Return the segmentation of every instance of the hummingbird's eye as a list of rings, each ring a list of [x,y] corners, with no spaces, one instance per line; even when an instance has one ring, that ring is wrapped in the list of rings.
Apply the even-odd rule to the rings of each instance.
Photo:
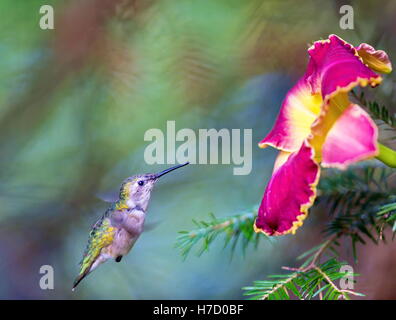
[[[145,181],[142,180],[138,181],[138,185],[141,186],[145,185],[144,184],[144,182]]]

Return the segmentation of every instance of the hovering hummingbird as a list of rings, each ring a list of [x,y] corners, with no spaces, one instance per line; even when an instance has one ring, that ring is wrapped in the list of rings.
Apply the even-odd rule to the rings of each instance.
[[[131,249],[143,230],[144,223],[147,209],[153,187],[160,177],[174,170],[189,164],[189,162],[166,169],[158,174],[146,174],[131,176],[124,181],[121,186],[118,200],[109,207],[104,214],[94,225],[90,234],[87,246],[80,265],[80,272],[73,285],[73,291],[83,278],[84,278],[101,264],[109,259],[115,259],[116,262],[120,262],[123,256],[127,254]]]

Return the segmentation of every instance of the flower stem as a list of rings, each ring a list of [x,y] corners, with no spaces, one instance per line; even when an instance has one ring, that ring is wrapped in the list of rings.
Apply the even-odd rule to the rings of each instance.
[[[396,151],[389,148],[379,143],[378,144],[379,150],[379,154],[376,158],[381,161],[388,166],[392,168],[396,168]]]

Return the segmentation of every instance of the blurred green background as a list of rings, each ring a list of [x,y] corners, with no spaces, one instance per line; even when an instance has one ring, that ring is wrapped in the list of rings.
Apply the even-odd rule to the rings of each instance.
[[[315,217],[309,220],[296,237],[285,237],[272,242],[262,241],[257,249],[250,248],[244,256],[237,249],[232,259],[220,241],[201,257],[191,256],[184,262],[174,245],[178,231],[193,228],[192,219],[206,219],[211,212],[220,217],[239,213],[258,204],[271,172],[275,154],[274,150],[261,150],[255,145],[270,129],[286,92],[304,71],[309,43],[335,33],[355,45],[367,42],[387,51],[391,58],[396,56],[395,29],[396,1],[358,1],[156,0],[28,0],[0,0],[0,206],[0,299],[237,299],[243,297],[240,288],[279,270],[280,265],[292,265],[295,258],[318,235]],[[191,165],[164,178],[156,187],[149,208],[147,223],[155,226],[143,234],[129,255],[119,265],[109,261],[84,280],[74,293],[71,288],[92,225],[108,206],[97,195],[117,190],[124,178],[134,174],[160,171],[169,165],[147,165],[144,160],[144,133],[151,128],[166,129],[166,120],[176,120],[176,130],[184,128],[253,129],[253,169],[249,176],[232,175],[233,165]],[[341,30],[339,26],[339,6],[350,3],[355,11],[355,30]],[[46,3],[55,8],[55,30],[41,30],[39,9]],[[55,290],[41,290],[39,286],[41,265],[52,265],[55,271]],[[382,90],[394,90],[393,77]]]

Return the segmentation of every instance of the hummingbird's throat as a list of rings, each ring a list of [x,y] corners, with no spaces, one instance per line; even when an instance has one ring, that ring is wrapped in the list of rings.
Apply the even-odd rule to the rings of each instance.
[[[118,210],[123,210],[127,209],[130,211],[139,211],[146,212],[147,206],[147,205],[145,206],[130,199],[126,200],[120,200],[115,203],[115,209]]]
[[[139,211],[146,212],[148,206],[149,198],[149,196],[146,202],[144,198],[140,199],[137,201],[133,199],[128,199],[126,202],[126,207],[132,211]]]

